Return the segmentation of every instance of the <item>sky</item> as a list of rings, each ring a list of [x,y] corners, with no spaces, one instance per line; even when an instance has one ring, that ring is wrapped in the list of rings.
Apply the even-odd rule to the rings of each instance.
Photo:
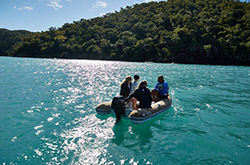
[[[4,0],[0,0],[0,28],[3,28],[11,30],[26,30],[34,32],[41,31],[45,31],[52,27],[60,27],[66,23],[71,23],[74,21],[78,21],[83,18],[84,19],[88,19],[104,15],[106,13],[117,11],[119,11],[121,7],[123,8],[136,4],[152,1],[152,0]],[[161,1],[159,0],[153,0],[154,1]],[[249,2],[249,0],[246,1]]]
[[[45,31],[52,27],[60,27],[66,23],[71,23],[74,21],[78,21],[83,18],[84,19],[88,19],[96,17],[101,16],[106,13],[117,11],[119,11],[121,7],[123,8],[136,4],[152,1],[153,0],[0,0],[0,28],[3,28],[11,30],[28,30],[34,32],[41,31]]]

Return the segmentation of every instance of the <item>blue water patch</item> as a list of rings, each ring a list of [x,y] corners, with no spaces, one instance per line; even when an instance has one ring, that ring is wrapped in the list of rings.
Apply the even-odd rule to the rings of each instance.
[[[0,57],[0,164],[165,164],[249,164],[250,160],[250,109],[250,67],[228,66],[190,65],[122,62],[110,61],[72,60],[44,59],[20,58]],[[109,101],[119,93],[121,81],[128,75],[132,75],[139,74],[142,80],[147,80],[149,89],[153,89],[157,82],[157,77],[162,74],[170,86],[170,94],[173,101],[172,106],[169,110],[142,124],[133,124],[127,118],[116,124],[115,117],[109,114],[104,116],[96,114],[95,108],[100,102]]]

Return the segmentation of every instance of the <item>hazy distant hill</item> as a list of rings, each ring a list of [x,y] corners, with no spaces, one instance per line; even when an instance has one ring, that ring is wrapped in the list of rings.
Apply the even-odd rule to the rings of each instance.
[[[170,62],[183,63],[212,64],[250,65],[250,3],[228,0],[169,0],[166,2],[154,2],[139,4],[122,8],[119,12],[109,13],[104,16],[88,20],[83,19],[70,24],[66,24],[57,29],[51,27],[47,32],[31,33],[25,32],[22,34],[31,36],[20,40],[20,35],[12,32],[14,35],[7,36],[8,41],[2,40],[2,29],[0,32],[1,45],[0,46],[1,54],[23,57],[76,58],[91,59],[104,59],[115,60],[138,61]],[[15,40],[9,39],[14,36]]]

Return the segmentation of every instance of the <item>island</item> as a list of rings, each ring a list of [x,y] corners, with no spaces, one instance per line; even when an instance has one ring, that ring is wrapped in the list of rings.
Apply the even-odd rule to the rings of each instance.
[[[136,4],[102,16],[90,19],[84,19],[65,24],[60,28],[51,27],[47,31],[35,32],[20,30],[11,31],[6,29],[0,29],[0,56],[46,58],[83,59],[113,60],[143,62],[156,62],[171,63],[194,64],[229,65],[250,65],[250,3],[233,0],[169,0],[167,1]]]

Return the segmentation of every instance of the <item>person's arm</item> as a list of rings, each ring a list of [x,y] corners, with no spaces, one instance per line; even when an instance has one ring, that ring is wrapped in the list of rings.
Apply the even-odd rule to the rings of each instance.
[[[146,97],[149,97],[145,100],[149,103],[146,103],[149,109],[149,107],[151,107],[152,102],[152,98],[150,90],[147,88],[147,93]]]
[[[124,96],[125,89],[124,86],[126,84],[122,84],[121,87],[120,91],[120,95]]]
[[[157,83],[154,89],[154,90],[158,90],[159,83]]]
[[[126,99],[125,97],[125,100],[126,102],[133,97],[134,97],[134,93],[136,92],[131,93]]]
[[[167,83],[167,95],[169,95],[169,87]]]
[[[135,84],[134,83],[131,85],[130,94],[134,92],[135,88]]]
[[[133,97],[137,98],[136,97],[138,93],[138,90],[135,90],[134,92],[130,94],[126,99],[125,97],[125,101],[127,101]]]
[[[169,86],[167,84],[167,95],[169,95]]]
[[[150,94],[148,94],[150,98],[150,102],[152,103],[152,96],[150,90],[148,90],[148,93]]]
[[[164,95],[167,96],[168,94],[169,88],[167,83],[166,82],[164,89]]]

